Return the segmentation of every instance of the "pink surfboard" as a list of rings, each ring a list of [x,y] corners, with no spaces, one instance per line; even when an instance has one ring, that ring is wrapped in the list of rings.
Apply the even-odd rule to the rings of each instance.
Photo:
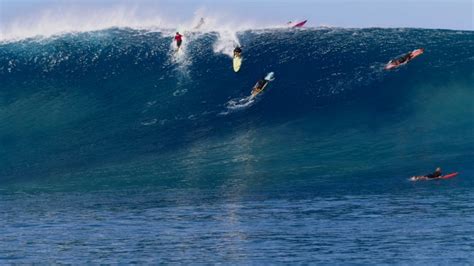
[[[305,20],[303,21],[298,23],[293,26],[293,28],[299,28],[304,26],[307,22],[307,20]]]
[[[439,177],[441,179],[447,179],[452,178],[458,175],[460,173],[457,172],[449,174]]]

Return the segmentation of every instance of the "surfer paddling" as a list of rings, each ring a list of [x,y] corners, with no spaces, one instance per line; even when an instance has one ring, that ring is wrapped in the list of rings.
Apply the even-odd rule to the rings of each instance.
[[[434,178],[438,178],[442,176],[442,172],[440,167],[436,168],[435,172],[425,175],[424,177],[429,178],[427,179]]]
[[[423,176],[413,176],[411,179],[412,181],[425,180],[447,179],[452,178],[458,175],[458,172],[453,173],[449,174],[443,175],[442,171],[440,167],[438,167],[434,172]]]
[[[385,67],[386,70],[389,70],[400,66],[405,64],[409,62],[416,57],[424,53],[424,48],[420,48],[406,54],[396,59],[389,61],[389,62]]]
[[[270,72],[263,78],[256,83],[251,92],[251,97],[254,98],[264,90],[268,84],[270,82],[274,80],[274,73],[272,72]]]
[[[264,88],[268,82],[268,81],[263,78],[257,82],[253,88],[252,93],[251,91],[252,96],[254,96],[261,92]]]

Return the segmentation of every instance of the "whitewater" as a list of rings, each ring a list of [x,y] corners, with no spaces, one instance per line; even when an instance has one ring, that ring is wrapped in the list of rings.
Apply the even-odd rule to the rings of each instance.
[[[185,49],[178,55],[174,55],[172,41],[175,29],[115,27],[103,29],[56,33],[43,36],[5,36],[0,42],[0,233],[0,263],[170,263],[411,263],[469,263],[473,261],[474,177],[474,32],[468,31],[414,29],[405,28],[381,29],[310,28],[301,30],[283,28],[198,30],[183,30]],[[415,183],[408,180],[410,176],[431,173],[438,165],[446,172],[461,172],[455,179]],[[426,53],[394,71],[382,70],[388,60],[418,48],[424,48]],[[262,94],[252,101],[246,101],[254,84],[269,72],[275,72],[275,79]],[[243,46],[243,63],[239,74],[232,70],[232,51],[235,45]]]

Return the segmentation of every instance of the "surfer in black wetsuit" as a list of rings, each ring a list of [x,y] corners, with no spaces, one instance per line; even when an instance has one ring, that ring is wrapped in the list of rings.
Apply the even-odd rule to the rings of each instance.
[[[262,79],[257,82],[252,91],[252,95],[255,95],[262,91],[262,90],[264,87],[268,82],[269,81],[265,79],[265,77],[262,78]]]
[[[262,79],[258,81],[257,84],[256,88],[259,89],[261,89],[268,81],[264,79]]]
[[[234,52],[234,57],[241,57],[242,50],[241,47],[238,46],[234,49],[233,54]]]
[[[430,179],[434,178],[438,178],[442,176],[441,168],[439,167],[437,168],[436,168],[435,172],[430,174],[425,175],[425,177]]]
[[[395,65],[400,65],[406,63],[410,61],[414,58],[414,52],[420,50],[422,54],[424,51],[423,47],[422,49],[421,47],[420,49],[413,51],[406,54],[399,58],[394,60],[393,63],[397,64]]]
[[[407,62],[412,59],[412,53],[410,53],[412,52],[408,53],[401,57],[395,61],[398,64],[402,64]]]

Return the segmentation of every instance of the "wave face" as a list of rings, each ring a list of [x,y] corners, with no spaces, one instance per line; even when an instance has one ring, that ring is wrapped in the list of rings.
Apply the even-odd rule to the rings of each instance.
[[[293,187],[323,186],[351,178],[374,176],[386,181],[428,171],[439,164],[449,170],[473,173],[474,123],[473,92],[474,32],[409,29],[329,29],[245,31],[235,34],[244,49],[244,62],[240,73],[234,73],[229,55],[234,41],[222,33],[187,33],[183,52],[176,56],[172,50],[170,33],[127,29],[110,29],[100,31],[0,43],[0,182],[16,183],[20,180],[35,180],[39,183],[55,180],[54,185],[88,189],[114,186],[219,187],[245,182],[254,191],[271,185],[276,189],[285,189],[291,177]],[[394,71],[383,71],[384,64],[396,56],[420,47],[425,47],[425,54]],[[275,79],[264,93],[251,102],[238,103],[248,95],[256,81],[270,71],[275,72]]]

